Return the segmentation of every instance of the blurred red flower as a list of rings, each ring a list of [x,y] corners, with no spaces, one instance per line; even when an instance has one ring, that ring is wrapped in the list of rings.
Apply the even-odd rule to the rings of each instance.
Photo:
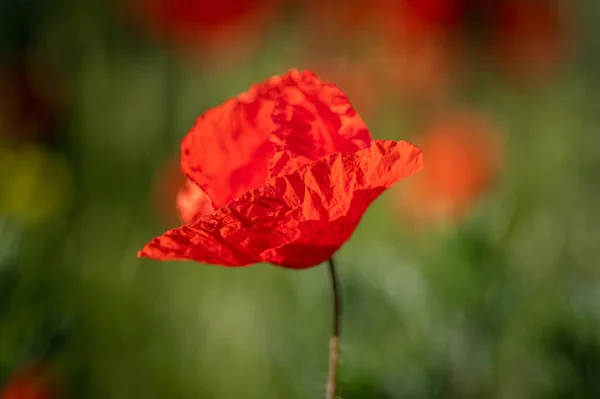
[[[219,53],[228,48],[233,48],[240,51],[246,51],[263,32],[278,10],[281,0],[133,0],[135,16],[156,36],[173,44],[182,46],[186,48],[195,47],[199,50],[211,53]]]
[[[312,0],[301,0],[296,3],[305,3],[308,16],[311,26],[321,38],[329,32],[328,28],[345,37],[356,38],[357,34],[364,33],[373,33],[383,27],[382,24],[390,22],[395,25],[398,21],[398,17],[402,18],[417,19],[432,26],[446,27],[450,25],[456,25],[460,19],[462,12],[464,0],[347,0],[341,5],[335,1]]]
[[[379,0],[385,5],[381,10],[382,14],[380,27],[382,32],[382,45],[379,51],[384,72],[391,82],[395,83],[402,94],[416,98],[430,98],[443,94],[449,89],[456,71],[460,53],[462,49],[460,26],[463,16],[462,2],[454,0],[424,0],[408,1]]]
[[[0,399],[55,399],[59,397],[56,393],[56,389],[52,384],[52,380],[46,370],[42,367],[38,365],[28,365],[17,370],[9,379],[0,393]]]
[[[198,212],[193,222],[155,238],[139,252],[137,256],[165,260],[190,260],[227,266],[242,266],[260,262],[268,262],[290,268],[304,268],[314,266],[330,258],[351,235],[370,203],[395,182],[420,170],[423,166],[421,150],[406,142],[372,141],[369,131],[342,91],[332,84],[324,83],[310,71],[300,72],[293,70],[284,75],[275,76],[203,114],[182,142],[182,169],[189,179],[211,199],[215,211],[202,215]]]
[[[331,39],[337,40],[344,39],[349,39],[353,40],[362,34],[368,33],[371,28],[376,25],[378,14],[378,4],[372,1],[364,0],[346,0],[342,6],[338,3],[333,1],[313,0],[301,0],[295,2],[305,5],[308,33],[314,34],[316,39],[321,41]]]
[[[524,82],[538,81],[552,76],[568,57],[572,45],[571,30],[568,14],[561,0],[533,0],[529,1],[515,0],[506,0],[501,2],[491,21],[492,37],[492,47],[495,54],[495,58],[504,72]]]
[[[497,175],[501,166],[501,152],[500,137],[495,126],[482,115],[472,112],[460,110],[445,114],[437,118],[423,131],[418,140],[421,147],[428,158],[427,168],[420,174],[407,181],[400,192],[403,207],[407,212],[410,219],[430,221],[459,218],[469,210]]]
[[[466,4],[466,0],[379,0],[380,5],[388,17],[396,18],[399,15],[403,15],[407,22],[412,20],[414,22],[419,21],[419,23],[427,25],[433,29],[440,29],[445,30],[452,27],[457,27],[463,20]]]
[[[51,135],[57,124],[65,115],[66,93],[64,82],[52,66],[38,59],[30,60],[20,56],[17,60],[0,70],[0,137],[4,136],[19,140],[31,140],[52,139]]]

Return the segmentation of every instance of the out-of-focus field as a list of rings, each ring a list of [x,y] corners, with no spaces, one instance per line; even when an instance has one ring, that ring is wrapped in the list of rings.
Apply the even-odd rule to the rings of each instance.
[[[368,211],[353,238],[336,254],[344,295],[340,396],[345,399],[428,398],[595,398],[600,396],[600,211],[600,74],[600,6],[596,1],[420,0],[331,2],[304,0],[205,1],[161,0],[82,1],[6,0],[0,6],[0,383],[5,386],[4,398],[199,398],[214,399],[323,398],[331,301],[325,267],[294,271],[267,265],[230,269],[191,263],[138,260],[135,254],[149,239],[178,224],[174,200],[183,179],[178,170],[179,143],[201,113],[272,75],[306,67],[342,88],[366,121],[375,139],[411,140],[424,149],[426,170],[385,193]],[[53,394],[22,393],[33,387]]]

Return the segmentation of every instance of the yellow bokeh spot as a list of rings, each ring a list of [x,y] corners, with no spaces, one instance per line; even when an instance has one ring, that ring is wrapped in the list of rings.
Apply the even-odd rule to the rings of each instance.
[[[29,223],[34,223],[42,221],[63,209],[67,205],[71,191],[71,178],[70,171],[62,158],[42,147],[34,144],[28,144],[19,146],[0,145],[0,213],[10,215],[19,220]]]

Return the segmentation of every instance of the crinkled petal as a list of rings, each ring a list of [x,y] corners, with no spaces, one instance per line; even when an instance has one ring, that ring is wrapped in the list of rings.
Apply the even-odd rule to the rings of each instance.
[[[275,146],[275,153],[269,164],[269,177],[290,173],[304,164],[315,161],[325,156],[338,152],[354,152],[368,147],[372,141],[369,131],[362,119],[352,106],[346,95],[335,85],[323,82],[313,73],[309,71],[303,72],[293,71],[282,77],[282,93],[278,98],[272,116],[275,127],[271,140]]]
[[[268,180],[259,188],[248,192],[215,212],[202,217],[193,224],[171,230],[147,244],[137,256],[165,260],[189,260],[226,266],[244,266],[259,262],[269,262],[289,268],[304,268],[314,266],[328,259],[351,235],[370,203],[395,182],[411,175],[423,167],[422,153],[418,148],[407,142],[373,141],[369,148],[351,153],[336,153],[304,165],[287,175],[279,175]]]
[[[258,187],[266,181],[268,163],[274,152],[273,144],[268,140],[274,127],[271,117],[275,103],[280,77],[274,77],[262,83],[254,85],[246,92],[216,107],[210,109],[197,119],[195,125],[182,141],[182,150],[181,167],[186,176],[200,187],[211,199],[214,207],[218,209],[247,191]]]
[[[184,224],[190,224],[206,214],[211,213],[215,211],[211,200],[205,192],[193,182],[189,180],[187,180],[183,187],[179,191],[177,195],[177,206],[180,218]]]
[[[344,93],[333,84],[323,83],[310,71],[291,70],[285,75],[273,77],[262,83],[253,85],[248,91],[216,107],[210,109],[197,119],[195,125],[182,141],[182,171],[207,193],[216,209],[220,208],[249,190],[259,187],[270,176],[289,173],[303,164],[314,161],[334,152],[352,152],[368,147],[372,139],[363,121],[353,108]]]

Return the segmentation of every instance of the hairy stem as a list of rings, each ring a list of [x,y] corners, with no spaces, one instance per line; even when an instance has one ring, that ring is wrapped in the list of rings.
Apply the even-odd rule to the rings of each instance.
[[[342,308],[341,307],[341,290],[340,288],[333,258],[328,259],[328,266],[330,277],[332,290],[333,300],[332,329],[332,333],[329,344],[329,361],[327,382],[326,389],[326,399],[335,399],[335,394],[339,360],[339,353],[340,335]]]

